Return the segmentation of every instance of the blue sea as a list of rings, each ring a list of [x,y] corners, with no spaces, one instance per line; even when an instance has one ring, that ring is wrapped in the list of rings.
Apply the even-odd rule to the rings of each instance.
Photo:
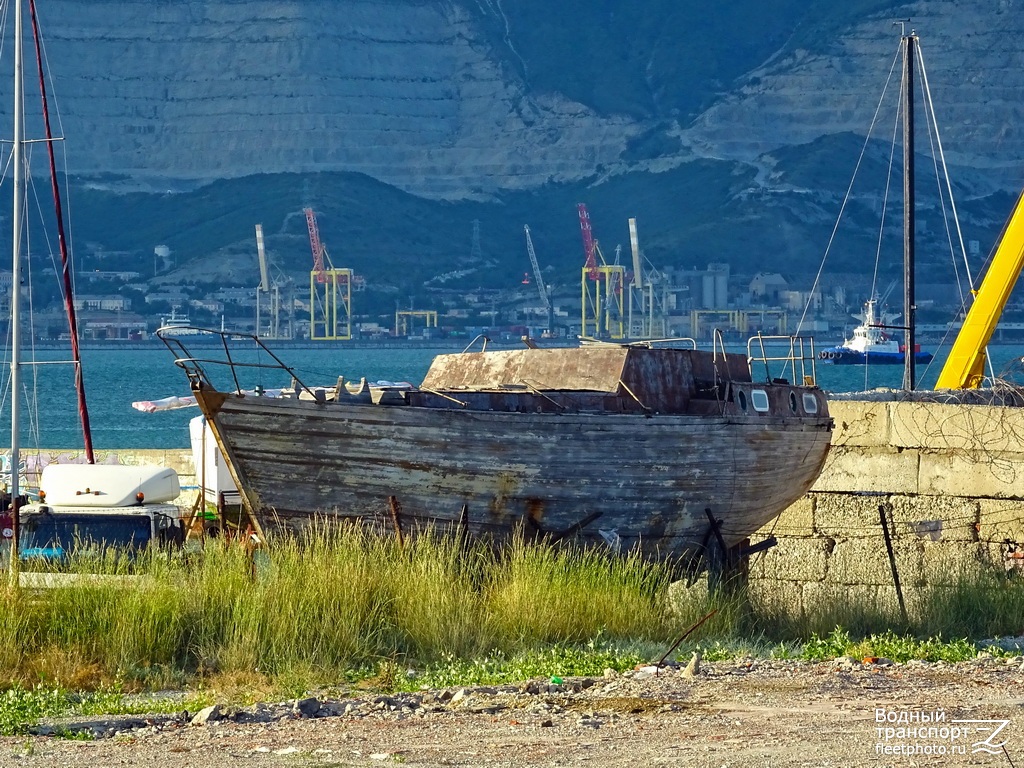
[[[97,449],[168,449],[189,447],[188,420],[198,414],[196,407],[147,414],[132,407],[133,402],[189,395],[188,380],[167,348],[150,346],[139,348],[84,348],[83,366],[94,444]],[[431,347],[394,345],[382,348],[360,348],[341,343],[324,342],[314,347],[283,347],[273,350],[309,386],[333,386],[339,376],[352,380],[420,382],[436,353],[457,351],[462,347]],[[82,442],[70,364],[47,364],[23,368],[24,400],[34,400],[39,406],[22,411],[22,447],[79,450]],[[902,380],[903,366],[837,366],[818,362],[817,383],[828,392],[852,392],[881,387],[900,387]],[[990,351],[996,373],[1019,382],[1024,345],[991,346]],[[0,419],[0,446],[9,446],[10,418],[9,362],[5,358]],[[268,389],[288,385],[291,377],[279,372],[256,371],[243,388],[256,382]],[[941,352],[930,366],[918,366],[918,388],[929,388],[937,378],[944,356]],[[69,353],[49,350],[35,353],[35,360],[67,361]]]

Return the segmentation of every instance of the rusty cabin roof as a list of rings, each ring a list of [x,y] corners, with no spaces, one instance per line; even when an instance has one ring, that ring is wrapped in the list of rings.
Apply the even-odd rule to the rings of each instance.
[[[653,407],[683,407],[694,394],[699,382],[712,382],[715,378],[714,356],[711,352],[665,348],[610,346],[595,347],[510,350],[439,355],[434,360],[421,385],[425,390],[497,390],[523,387],[543,391],[584,391],[623,395],[623,385],[640,400]],[[751,381],[745,356],[733,354],[724,357],[718,354],[719,379]]]

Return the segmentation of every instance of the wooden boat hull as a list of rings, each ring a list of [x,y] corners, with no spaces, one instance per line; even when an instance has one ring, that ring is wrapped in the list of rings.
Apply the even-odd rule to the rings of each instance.
[[[637,548],[650,557],[669,558],[692,556],[707,544],[712,531],[707,511],[718,521],[726,547],[737,545],[806,493],[821,471],[830,444],[831,424],[823,398],[821,412],[813,417],[758,413],[719,415],[696,414],[530,413],[325,402],[228,394],[201,388],[195,392],[250,512],[265,527],[300,527],[317,515],[366,519],[385,526],[394,526],[389,496],[400,505],[399,525],[409,531],[421,525],[465,526],[471,534],[504,537],[518,528],[627,551]]]

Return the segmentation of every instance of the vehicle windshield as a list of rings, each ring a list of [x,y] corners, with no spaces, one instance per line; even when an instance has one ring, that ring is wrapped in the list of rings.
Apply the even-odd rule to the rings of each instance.
[[[64,559],[76,552],[100,552],[110,547],[133,553],[144,548],[151,539],[150,520],[144,516],[132,515],[54,514],[47,512],[25,514],[21,520],[19,550],[22,558]]]

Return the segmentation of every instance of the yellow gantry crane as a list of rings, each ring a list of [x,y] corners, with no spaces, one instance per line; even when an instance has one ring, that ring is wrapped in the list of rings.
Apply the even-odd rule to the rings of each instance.
[[[935,386],[936,389],[976,389],[983,382],[987,346],[1024,265],[1024,193],[1021,194],[1000,237],[997,248],[980,287],[973,293],[974,299]]]
[[[625,337],[624,305],[623,298],[625,287],[625,268],[617,264],[608,266],[600,250],[598,242],[592,236],[589,213],[585,204],[579,203],[578,211],[586,260],[581,275],[581,336],[587,337],[621,339]]]
[[[311,208],[304,208],[314,265],[310,275],[310,340],[350,340],[352,336],[351,305],[353,270],[347,268],[335,269],[320,238],[314,212]]]

